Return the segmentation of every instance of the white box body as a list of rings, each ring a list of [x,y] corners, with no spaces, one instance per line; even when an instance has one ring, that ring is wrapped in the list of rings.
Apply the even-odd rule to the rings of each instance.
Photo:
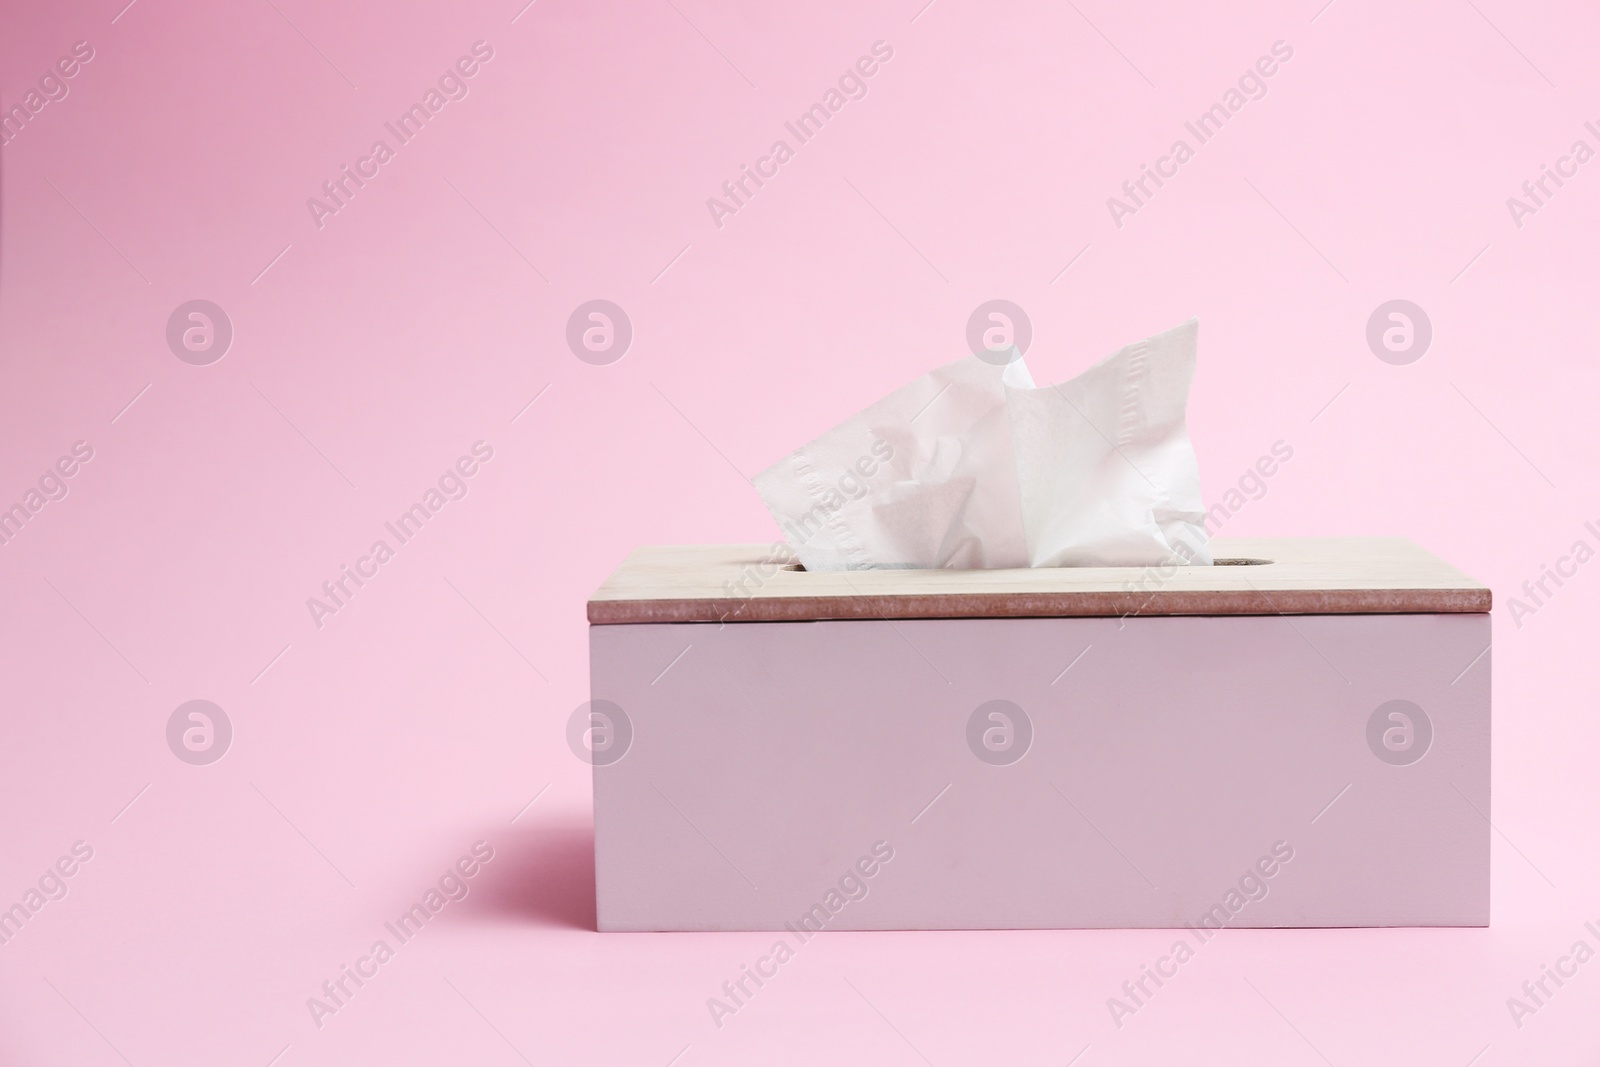
[[[804,927],[847,930],[1132,927],[1481,926],[1489,923],[1490,618],[1483,610],[1438,613],[841,619],[797,621],[627,623],[591,626],[592,697],[620,707],[628,742],[593,768],[598,926],[603,930],[775,930],[811,917]]]

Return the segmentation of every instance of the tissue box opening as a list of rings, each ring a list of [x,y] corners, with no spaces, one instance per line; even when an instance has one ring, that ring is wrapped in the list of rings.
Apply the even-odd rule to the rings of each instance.
[[[1397,538],[1217,539],[1212,542],[1218,565],[1196,566],[1018,568],[1006,570],[902,569],[810,572],[765,545],[656,546],[637,549],[588,601],[588,620],[597,625],[660,622],[763,622],[855,619],[1324,614],[1487,612],[1490,606],[1490,590],[1408,540]]]
[[[1252,566],[1269,564],[1274,561],[1265,559],[1243,558],[1219,558],[1212,561],[1212,566]],[[807,570],[801,563],[791,563],[783,566],[783,570],[801,572]],[[1132,571],[1137,571],[1147,569],[1138,567],[1126,567],[1122,568],[1104,568],[1108,569],[1118,569]]]

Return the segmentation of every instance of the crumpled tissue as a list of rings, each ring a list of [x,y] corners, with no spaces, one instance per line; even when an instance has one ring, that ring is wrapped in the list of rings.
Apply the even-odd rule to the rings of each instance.
[[[1211,563],[1196,457],[1185,426],[1186,404],[1195,368],[1198,319],[1121,349],[1065,383],[1039,388],[1015,349],[970,356],[932,371],[863,410],[759,474],[753,482],[806,570],[909,568],[987,569],[1067,566],[1138,566]]]

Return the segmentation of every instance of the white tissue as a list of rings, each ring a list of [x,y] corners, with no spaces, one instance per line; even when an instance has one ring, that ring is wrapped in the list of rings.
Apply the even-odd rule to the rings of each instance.
[[[847,420],[758,475],[754,483],[805,569],[943,568],[983,569],[1080,565],[1127,566],[1211,562],[1195,457],[1185,426],[1185,407],[1195,364],[1197,320],[1122,349],[1065,384],[1037,389],[1019,355],[1000,367],[994,353],[968,357],[927,374]]]
[[[1053,388],[1008,390],[1008,402],[1030,566],[1144,566],[1178,559],[1197,564],[1211,564],[1197,460],[1185,426],[1186,403],[1195,368],[1198,320],[1194,320],[1120,350],[1076,377]]]

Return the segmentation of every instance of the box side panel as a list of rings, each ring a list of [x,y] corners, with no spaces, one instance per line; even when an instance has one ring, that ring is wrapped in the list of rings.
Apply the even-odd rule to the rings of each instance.
[[[861,621],[741,624],[649,624],[591,627],[593,694],[626,710],[632,743],[622,760],[594,769],[598,908],[600,929],[881,929],[1181,926],[1483,925],[1488,922],[1489,617],[1446,615]]]

